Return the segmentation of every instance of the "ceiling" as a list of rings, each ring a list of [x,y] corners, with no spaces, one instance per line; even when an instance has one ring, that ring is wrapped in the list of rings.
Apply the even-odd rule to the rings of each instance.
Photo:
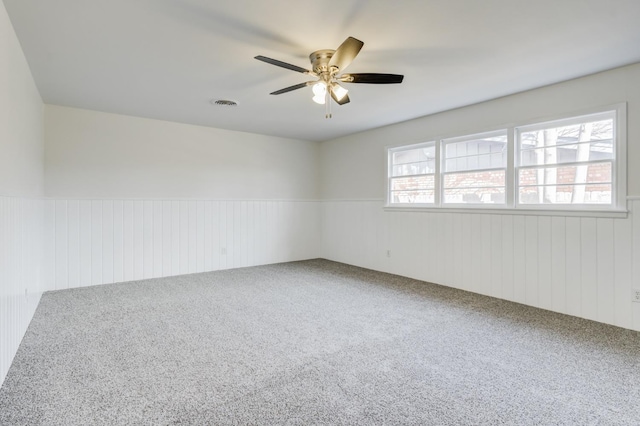
[[[211,1],[207,0],[3,0],[45,103],[307,140],[325,140],[474,103],[640,61],[640,1],[636,0],[326,0],[322,1],[260,0]],[[269,92],[309,80],[305,75],[257,61],[253,56],[262,55],[309,68],[308,54],[318,49],[335,49],[348,35],[363,40],[364,48],[346,71],[405,74],[404,82],[399,85],[346,84],[352,102],[342,106],[333,105],[333,119],[324,119],[324,106],[313,103],[310,87],[272,97]],[[227,99],[239,102],[237,107],[212,106],[211,99]]]

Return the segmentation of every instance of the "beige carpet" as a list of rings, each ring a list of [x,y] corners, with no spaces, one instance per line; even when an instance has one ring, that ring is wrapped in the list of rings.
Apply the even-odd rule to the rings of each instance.
[[[640,339],[638,333],[413,280],[322,260],[314,260],[45,293],[0,392],[0,424],[5,425],[162,425],[243,424],[260,425],[359,424],[484,425],[640,425]]]

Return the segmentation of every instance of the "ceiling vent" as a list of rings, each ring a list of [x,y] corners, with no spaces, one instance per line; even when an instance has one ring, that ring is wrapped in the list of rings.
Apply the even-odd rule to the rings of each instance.
[[[228,107],[234,107],[238,105],[237,102],[230,100],[224,100],[222,99],[216,100],[215,99],[210,102],[214,105]]]

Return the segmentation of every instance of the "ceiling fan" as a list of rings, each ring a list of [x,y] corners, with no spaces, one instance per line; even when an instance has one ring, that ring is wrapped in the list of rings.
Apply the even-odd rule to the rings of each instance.
[[[255,59],[274,65],[315,77],[317,80],[309,81],[291,86],[272,92],[271,95],[278,95],[309,86],[311,86],[314,95],[312,99],[317,103],[326,105],[326,118],[331,118],[330,102],[329,98],[333,99],[339,106],[350,102],[348,91],[340,83],[392,84],[402,83],[404,76],[395,74],[366,73],[348,74],[341,74],[359,53],[363,46],[364,42],[349,36],[336,50],[319,50],[310,54],[309,58],[312,66],[312,70],[307,69],[263,56],[256,56]]]

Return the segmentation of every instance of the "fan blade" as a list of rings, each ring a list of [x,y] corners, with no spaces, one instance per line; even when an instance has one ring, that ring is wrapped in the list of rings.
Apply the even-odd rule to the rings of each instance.
[[[277,66],[291,70],[306,74],[315,75],[312,71],[290,64],[277,60],[260,55],[255,57],[255,59]]]
[[[343,105],[350,102],[349,96],[345,94],[341,100],[338,100],[334,92],[332,90],[331,92],[331,96],[334,101],[339,105]]]
[[[357,74],[345,74],[339,77],[338,80],[345,83],[355,83],[378,84],[393,84],[402,83],[404,77],[403,75],[391,74],[367,73],[359,73]]]
[[[332,99],[340,105],[350,102],[348,95],[348,90],[339,85],[337,82],[333,82],[328,85]]]
[[[364,43],[361,41],[352,37],[348,37],[337,49],[333,54],[329,62],[328,66],[330,67],[335,66],[341,71],[345,69],[353,60],[357,56],[359,52],[362,48]]]
[[[270,93],[272,95],[277,95],[285,93],[302,88],[303,88],[316,83],[315,81],[310,81],[308,82],[302,83],[284,88]]]

